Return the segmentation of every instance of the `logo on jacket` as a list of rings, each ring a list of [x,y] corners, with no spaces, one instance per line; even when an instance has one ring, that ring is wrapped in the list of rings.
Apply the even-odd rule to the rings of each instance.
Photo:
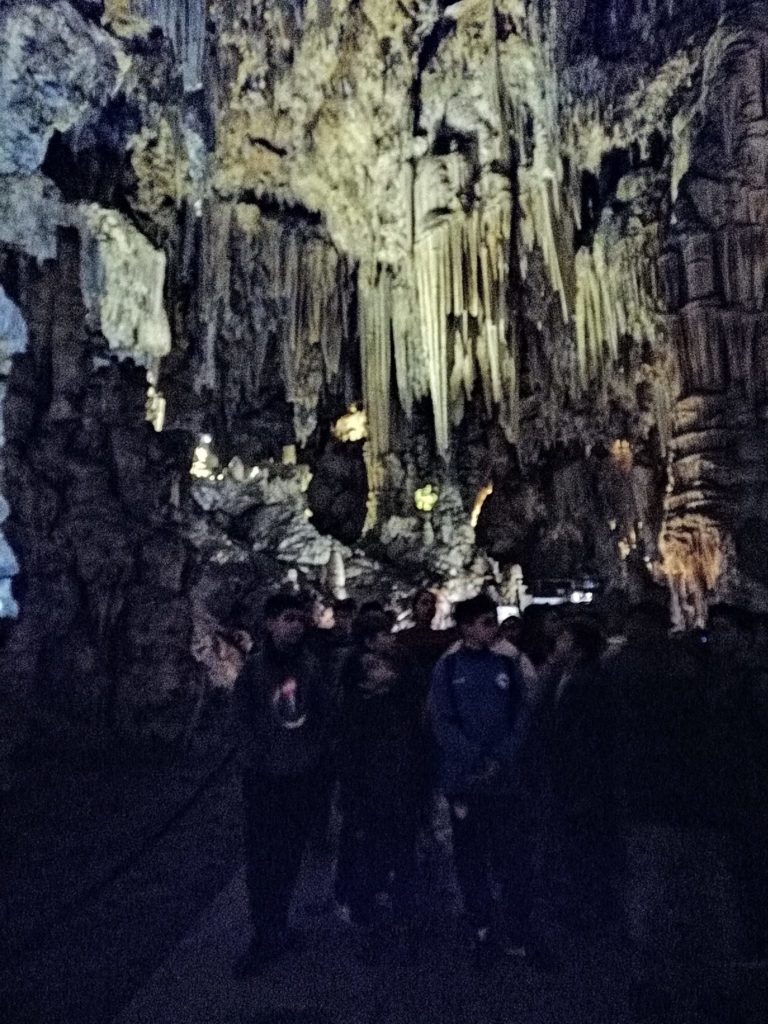
[[[501,690],[505,691],[509,689],[511,684],[509,676],[506,672],[500,672],[496,677],[496,684]]]
[[[304,725],[306,717],[300,698],[297,680],[289,676],[274,692],[272,698],[272,705],[274,713],[280,725],[286,729],[296,729]]]

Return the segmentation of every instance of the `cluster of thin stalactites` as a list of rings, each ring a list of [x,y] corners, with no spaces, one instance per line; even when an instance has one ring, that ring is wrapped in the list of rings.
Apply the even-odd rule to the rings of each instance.
[[[178,58],[182,73],[185,90],[189,93],[199,88],[202,83],[206,33],[207,0],[130,0],[132,14],[161,29],[166,38],[170,40]]]
[[[365,260],[356,267],[324,236],[238,206],[220,205],[208,216],[206,305],[212,354],[216,333],[231,312],[229,299],[236,276],[247,295],[257,284],[246,267],[251,263],[262,267],[278,317],[279,364],[288,400],[311,414],[301,422],[310,424],[323,382],[332,385],[341,374],[344,348],[359,339],[363,390],[372,459],[378,462],[390,449],[393,406],[396,400],[409,420],[418,401],[431,401],[437,450],[444,455],[450,450],[452,429],[462,421],[467,402],[478,392],[490,417],[494,415],[511,443],[519,435],[519,359],[510,270],[517,252],[527,254],[520,261],[521,278],[526,270],[527,255],[535,246],[540,250],[572,342],[572,390],[577,396],[606,374],[617,356],[622,335],[640,339],[654,332],[654,271],[647,253],[630,238],[608,246],[599,237],[590,250],[565,252],[556,207],[548,208],[553,188],[528,201],[529,226],[514,245],[512,193],[502,190],[468,210],[461,206],[430,221],[415,238],[408,260],[396,266]],[[255,343],[253,356],[263,371],[264,344]]]

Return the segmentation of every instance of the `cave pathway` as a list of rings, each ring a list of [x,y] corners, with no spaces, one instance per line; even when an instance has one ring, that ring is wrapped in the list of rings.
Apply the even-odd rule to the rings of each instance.
[[[360,962],[355,932],[332,914],[317,912],[328,903],[331,873],[329,864],[310,863],[303,874],[295,904],[296,923],[308,932],[300,953],[268,967],[259,977],[244,982],[232,980],[231,964],[247,939],[247,917],[244,875],[241,871],[205,912],[172,954],[115,1020],[114,1024],[301,1024],[500,1024],[514,1021],[523,1024],[591,1024],[626,1021],[627,960],[618,949],[585,947],[572,950],[567,964],[556,975],[543,973],[522,961],[509,960],[480,969],[472,963],[458,916],[446,845],[442,843],[430,873],[431,911],[424,935],[408,944],[384,933],[374,964]]]

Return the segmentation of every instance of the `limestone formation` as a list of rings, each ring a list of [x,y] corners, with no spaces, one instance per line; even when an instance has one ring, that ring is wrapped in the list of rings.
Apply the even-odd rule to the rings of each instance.
[[[93,110],[117,91],[129,60],[111,36],[83,18],[72,5],[62,0],[46,3],[9,3],[0,12],[0,105],[4,111],[0,123],[0,174],[30,174],[41,166],[53,131],[63,132],[92,116]]]

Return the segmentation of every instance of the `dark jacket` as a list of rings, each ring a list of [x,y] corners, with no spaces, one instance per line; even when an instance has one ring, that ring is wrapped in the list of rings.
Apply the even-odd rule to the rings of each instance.
[[[441,658],[433,672],[430,699],[432,726],[440,754],[442,785],[449,796],[473,792],[489,769],[498,766],[497,787],[519,789],[520,783],[515,776],[530,728],[530,717],[523,700],[523,682],[517,665],[509,657],[489,651],[473,651],[463,647]]]
[[[596,826],[605,826],[609,816],[611,780],[609,772],[607,709],[600,664],[577,666],[563,679],[555,692],[549,716],[550,760],[554,793],[561,812],[572,820]]]
[[[266,640],[251,652],[235,686],[235,712],[240,742],[242,764],[245,771],[281,777],[297,775],[325,766],[329,759],[337,724],[337,715],[331,681],[325,679],[318,659],[304,646],[288,655],[280,653]]]
[[[735,811],[734,803],[739,783],[736,771],[741,759],[734,715],[722,701],[717,687],[718,665],[707,656],[692,653],[685,638],[652,643],[628,642],[624,649],[603,664],[611,698],[612,749],[611,754],[618,810],[628,823],[659,824],[680,828],[728,827]]]
[[[396,634],[398,648],[408,665],[410,675],[416,690],[418,700],[425,706],[428,698],[432,674],[437,662],[456,641],[457,637],[455,630],[447,630],[441,631],[417,624]]]
[[[401,672],[398,682],[389,689],[378,693],[365,692],[361,686],[363,672],[359,656],[353,654],[346,666],[339,759],[342,810],[359,827],[375,827],[408,828],[416,823],[424,770],[423,733],[418,702],[414,701],[408,676]]]

